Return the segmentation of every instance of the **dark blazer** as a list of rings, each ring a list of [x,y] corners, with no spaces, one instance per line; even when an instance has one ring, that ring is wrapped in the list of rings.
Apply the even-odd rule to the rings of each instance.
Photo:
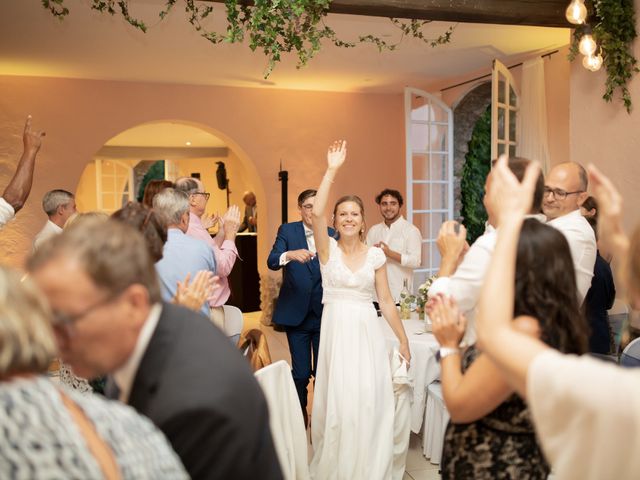
[[[293,261],[284,266],[282,284],[273,316],[274,323],[281,325],[294,327],[301,324],[309,311],[313,310],[319,318],[322,312],[322,287],[319,263],[317,256],[312,260],[304,264]],[[302,221],[280,225],[276,239],[267,261],[268,267],[272,270],[277,270],[283,267],[279,264],[280,256],[287,251],[309,248],[307,242]],[[329,235],[333,235],[335,230],[328,228]]]
[[[250,369],[248,363],[234,347],[226,336],[203,316],[184,308],[165,303],[155,331],[143,356],[133,383],[129,404],[142,414],[150,418],[167,437],[192,478],[229,480],[250,479],[283,479],[270,432],[267,405],[263,394]]]

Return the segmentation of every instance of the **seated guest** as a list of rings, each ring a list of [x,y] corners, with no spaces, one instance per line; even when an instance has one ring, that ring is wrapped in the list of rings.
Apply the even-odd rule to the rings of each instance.
[[[23,152],[13,176],[0,198],[0,229],[13,218],[18,211],[23,207],[28,197],[31,190],[36,156],[41,146],[42,137],[46,135],[44,131],[33,131],[31,128],[31,116],[28,115],[23,133],[23,141],[24,147]]]
[[[501,218],[497,244],[480,300],[477,318],[479,340],[484,352],[494,363],[510,384],[528,403],[538,438],[556,477],[586,480],[613,479],[622,480],[639,478],[640,458],[629,453],[640,447],[640,414],[636,402],[640,395],[640,377],[636,369],[626,369],[585,356],[563,355],[536,338],[518,331],[513,321],[514,283],[517,245],[524,214],[529,208],[532,189],[538,166],[532,165],[521,185],[506,168],[506,159],[501,157],[494,171],[494,180],[487,196]],[[640,307],[640,229],[636,229],[630,243],[622,226],[622,199],[609,180],[591,166],[590,177],[599,206],[599,237],[614,253],[617,286],[627,287],[631,306]],[[554,311],[546,311],[547,316],[553,317]]]
[[[49,219],[41,230],[36,236],[33,243],[33,249],[35,250],[47,239],[62,232],[64,226],[68,219],[76,213],[76,205],[74,195],[70,192],[60,189],[56,189],[47,192],[44,196],[42,202],[42,206]]]
[[[157,179],[149,181],[145,187],[143,197],[142,204],[149,208],[153,208],[153,199],[159,192],[165,188],[171,188],[175,186],[171,181],[165,180],[159,180]]]
[[[3,444],[0,450],[0,478],[88,478],[123,479],[158,478],[187,479],[187,474],[162,433],[157,430],[150,421],[129,408],[93,395],[85,396],[52,383],[43,375],[56,351],[50,320],[50,310],[29,280],[21,283],[18,274],[0,266],[0,342],[2,349],[0,360],[0,425],[2,431]],[[56,328],[66,328],[62,325],[69,317],[55,316]]]
[[[537,443],[527,407],[491,360],[473,345],[463,352],[459,347],[465,328],[464,317],[460,315],[454,300],[440,296],[433,299],[429,307],[429,315],[433,322],[433,331],[441,346],[441,377],[444,399],[451,418],[446,433],[441,467],[443,479],[471,478],[476,479],[547,479],[549,468]],[[561,352],[582,354],[586,349],[586,324],[579,311],[571,253],[566,240],[560,232],[534,219],[528,219],[524,222],[518,245],[515,280],[514,329],[535,337]]]
[[[112,214],[113,219],[132,226],[143,234],[152,260],[155,264],[162,259],[164,246],[167,239],[167,231],[154,211],[142,204],[131,202]],[[192,310],[199,311],[206,299],[214,293],[218,287],[216,280],[210,271],[200,270],[191,281],[191,273],[187,273],[185,279],[177,282],[175,295],[171,301],[172,303],[184,306]]]
[[[201,270],[209,271],[215,274],[216,265],[212,249],[205,242],[186,235],[190,219],[188,197],[184,192],[171,188],[165,188],[154,197],[154,209],[167,229],[167,240],[164,247],[162,259],[155,264],[162,290],[162,295],[165,301],[171,301],[176,295],[178,282],[183,280],[187,274],[194,276]],[[209,319],[209,305],[203,301],[200,311]]]
[[[42,289],[58,318],[66,320],[55,329],[61,357],[77,374],[87,377],[110,375],[106,390],[109,397],[120,399],[151,419],[165,434],[192,478],[214,480],[262,478],[268,480],[282,478],[271,436],[266,401],[246,361],[222,333],[209,320],[190,310],[162,302],[155,268],[143,236],[132,227],[113,220],[83,224],[64,232],[43,245],[29,261],[29,270],[33,279]]]
[[[254,193],[250,191],[246,191],[243,196],[243,200],[245,207],[244,216],[242,222],[239,227],[238,232],[242,232],[246,231],[251,232],[257,232],[257,218],[258,214],[257,212],[256,197]]]
[[[590,352],[604,355],[615,354],[615,344],[609,321],[608,310],[612,308],[616,297],[616,291],[610,264],[600,254],[598,249],[591,286],[586,296],[584,305],[588,322],[590,328],[589,347]],[[597,241],[597,215],[585,217],[596,233]],[[594,209],[596,208],[594,199]]]

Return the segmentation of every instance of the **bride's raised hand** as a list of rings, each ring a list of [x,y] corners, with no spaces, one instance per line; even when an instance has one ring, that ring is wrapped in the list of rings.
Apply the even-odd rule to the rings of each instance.
[[[338,140],[331,144],[328,150],[327,156],[328,168],[331,169],[338,169],[345,161],[347,152],[346,147],[346,141],[342,140]]]

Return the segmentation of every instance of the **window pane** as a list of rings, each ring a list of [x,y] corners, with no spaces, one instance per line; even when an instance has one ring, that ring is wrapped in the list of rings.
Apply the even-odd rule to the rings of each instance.
[[[430,200],[432,209],[446,209],[448,206],[447,196],[448,192],[448,184],[432,184],[431,187],[431,196]]]
[[[448,116],[448,112],[435,103],[431,103],[431,120],[433,121],[446,123],[449,119]]]
[[[498,153],[498,157],[506,152],[506,149],[505,144],[501,143],[498,143],[497,147]]]
[[[429,179],[434,180],[448,180],[448,155],[444,154],[430,154],[431,163],[431,168],[430,175]]]
[[[412,154],[412,164],[413,180],[429,180],[429,160],[427,155],[419,154]]]
[[[424,97],[413,95],[411,101],[412,106],[411,119],[414,120],[429,121],[429,107],[428,100]]]
[[[423,239],[429,238],[429,234],[430,214],[426,213],[414,213],[412,222],[420,231]]]
[[[506,87],[505,85],[505,81],[503,78],[499,78],[498,87],[498,102],[503,103],[505,103],[505,91]]]
[[[516,129],[517,113],[514,111],[509,111],[509,140],[511,141],[515,141],[516,139]]]
[[[516,155],[516,145],[510,145],[509,148],[509,156],[511,157],[515,157]]]
[[[430,209],[430,202],[429,198],[430,184],[413,184],[413,210],[426,210]]]
[[[498,139],[505,139],[505,109],[501,107],[498,107],[498,120],[497,118],[498,124]]]
[[[411,124],[411,147],[412,151],[426,151],[429,141],[429,126],[420,124]]]
[[[430,133],[429,144],[431,152],[448,152],[448,144],[447,140],[448,134],[448,127],[443,125],[431,125],[429,133]]]
[[[509,104],[510,105],[515,107],[516,105],[517,107],[517,97],[513,87],[510,86],[509,89],[510,89]]]

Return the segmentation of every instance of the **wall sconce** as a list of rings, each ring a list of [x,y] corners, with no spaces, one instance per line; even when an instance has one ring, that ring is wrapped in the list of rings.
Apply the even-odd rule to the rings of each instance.
[[[587,9],[584,4],[584,0],[572,0],[572,1],[567,8],[565,14],[568,21],[573,24],[577,25],[585,23],[587,16]]]

